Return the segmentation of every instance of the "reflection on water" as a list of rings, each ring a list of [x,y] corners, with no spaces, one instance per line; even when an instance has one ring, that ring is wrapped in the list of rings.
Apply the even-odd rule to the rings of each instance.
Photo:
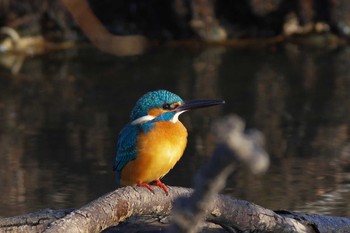
[[[248,49],[210,48],[205,50],[195,49],[173,49],[169,48],[155,49],[141,56],[128,58],[119,58],[90,49],[86,49],[45,55],[25,60],[20,71],[14,75],[5,68],[0,69],[0,185],[0,215],[7,216],[22,214],[42,208],[58,208],[78,207],[115,188],[112,166],[118,132],[128,120],[129,113],[136,100],[147,91],[162,88],[175,92],[186,99],[203,98],[224,98],[227,104],[221,108],[204,109],[184,114],[181,119],[189,130],[189,144],[184,156],[175,168],[164,178],[164,183],[191,187],[193,174],[209,155],[214,146],[209,133],[211,122],[222,116],[233,112],[245,118],[248,126],[260,129],[267,137],[267,148],[272,157],[272,164],[266,175],[256,177],[243,168],[231,177],[224,192],[239,198],[243,198],[269,208],[294,210],[346,216],[350,217],[350,177],[349,165],[350,157],[349,121],[350,105],[350,50],[346,48],[330,51],[305,49],[291,44],[278,47]]]

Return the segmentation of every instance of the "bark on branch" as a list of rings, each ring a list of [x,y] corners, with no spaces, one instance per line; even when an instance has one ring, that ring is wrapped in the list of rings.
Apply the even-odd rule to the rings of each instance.
[[[159,187],[154,187],[155,195],[142,187],[125,187],[114,191],[74,211],[67,210],[63,211],[45,211],[40,214],[36,213],[34,217],[30,215],[18,217],[0,219],[0,232],[73,232],[100,232],[104,229],[118,224],[131,216],[143,215],[166,216],[170,214],[173,200],[180,196],[188,197],[192,194],[193,190],[179,187],[170,187],[168,197]],[[334,217],[296,213],[285,211],[276,212],[264,208],[246,201],[232,198],[222,195],[216,195],[214,199],[214,204],[206,210],[205,216],[208,221],[221,225],[226,229],[235,229],[240,231],[257,232],[350,232],[350,219],[338,217]],[[310,231],[298,231],[301,229],[296,227],[308,228]],[[141,228],[138,232],[142,232]],[[56,221],[54,220],[63,217]]]

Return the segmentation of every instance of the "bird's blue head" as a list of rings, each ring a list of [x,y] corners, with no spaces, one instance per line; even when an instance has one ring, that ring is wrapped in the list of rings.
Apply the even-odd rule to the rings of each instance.
[[[138,124],[149,121],[155,119],[156,121],[161,120],[171,121],[176,122],[179,115],[183,112],[193,109],[198,108],[207,107],[225,103],[221,100],[198,100],[186,101],[182,100],[179,96],[175,94],[165,90],[158,90],[156,91],[148,92],[139,99],[136,104],[131,113],[132,124]]]
[[[176,108],[176,107],[181,105],[184,101],[177,95],[168,91],[164,90],[159,90],[155,91],[149,92],[142,96],[137,102],[131,113],[131,120],[135,120],[148,115],[152,115],[155,117],[159,115],[164,112],[167,112]]]

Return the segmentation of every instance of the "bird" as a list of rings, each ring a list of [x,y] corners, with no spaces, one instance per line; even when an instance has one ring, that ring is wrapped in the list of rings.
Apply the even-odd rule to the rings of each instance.
[[[224,104],[225,100],[216,100],[204,99],[185,101],[175,94],[166,90],[156,90],[144,94],[137,102],[131,112],[130,120],[121,131],[118,138],[117,147],[113,168],[116,173],[117,187],[133,185],[141,186],[145,187],[154,193],[150,183],[155,181],[155,185],[163,189],[166,194],[168,194],[168,189],[165,184],[160,181],[175,165],[183,155],[187,142],[188,133],[185,127],[179,120],[179,115],[190,110],[200,108]]]

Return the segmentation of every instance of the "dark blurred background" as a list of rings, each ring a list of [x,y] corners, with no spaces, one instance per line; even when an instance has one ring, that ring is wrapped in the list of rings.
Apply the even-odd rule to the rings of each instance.
[[[350,52],[347,42],[349,32],[349,3],[345,1],[293,1],[289,0],[191,1],[87,1],[83,0],[43,1],[2,1],[0,3],[0,23],[2,35],[0,47],[0,216],[13,216],[45,208],[60,209],[80,206],[114,189],[115,179],[112,169],[118,134],[123,125],[128,122],[131,109],[139,97],[150,90],[167,89],[178,94],[184,99],[209,98],[223,98],[227,103],[221,107],[195,111],[180,115],[189,132],[189,142],[183,158],[163,180],[166,184],[191,187],[194,174],[210,155],[214,145],[210,133],[211,122],[225,115],[234,113],[245,119],[248,128],[257,128],[266,135],[266,148],[271,157],[271,166],[265,175],[256,176],[244,167],[231,176],[224,193],[274,209],[284,209],[350,217],[349,191],[350,187],[350,94]]]
[[[230,0],[217,1],[213,0],[173,0],[169,1],[155,0],[125,0],[121,1],[107,0],[71,0],[36,0],[30,1],[0,0],[0,25],[13,28],[25,35],[39,34],[52,41],[72,39],[77,37],[84,38],[84,34],[79,30],[81,25],[73,20],[72,13],[77,12],[88,22],[92,22],[85,17],[85,5],[89,6],[89,11],[100,21],[109,32],[118,35],[140,34],[148,38],[159,40],[175,40],[199,37],[210,40],[210,38],[220,40],[226,38],[271,37],[285,33],[330,31],[341,37],[348,38],[350,34],[350,3],[344,0]],[[227,36],[218,36],[222,31]],[[210,37],[210,34],[217,34],[218,37]],[[203,29],[207,33],[201,33]],[[223,30],[214,30],[218,28]]]

